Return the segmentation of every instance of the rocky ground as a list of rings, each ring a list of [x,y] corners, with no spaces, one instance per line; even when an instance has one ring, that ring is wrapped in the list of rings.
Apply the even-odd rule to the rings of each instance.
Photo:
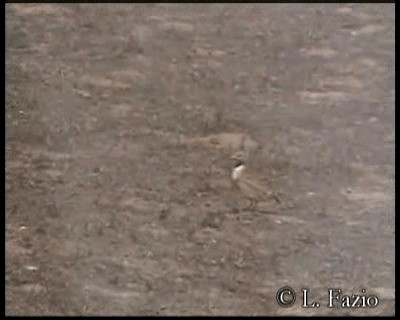
[[[333,315],[394,315],[394,242],[395,18],[394,4],[240,4],[109,4],[6,4],[6,314],[11,315]],[[243,145],[252,149],[251,168],[282,196],[283,202],[268,213],[241,210],[247,201],[231,187],[229,155]],[[376,308],[327,308],[328,288],[341,288],[344,294],[376,295],[380,301]],[[292,308],[280,308],[274,296],[284,284],[293,287],[298,299]],[[301,288],[310,288],[309,299],[321,301],[321,308],[302,308]]]

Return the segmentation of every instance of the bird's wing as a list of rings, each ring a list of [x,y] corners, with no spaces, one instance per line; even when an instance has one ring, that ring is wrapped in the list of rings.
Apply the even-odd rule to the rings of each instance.
[[[242,178],[239,184],[239,186],[241,189],[243,193],[252,198],[256,199],[261,200],[265,199],[268,191],[268,189],[266,188],[257,181],[246,176]]]
[[[244,176],[239,185],[243,193],[247,195],[252,198],[257,199],[260,201],[266,201],[271,199],[272,197],[275,201],[280,202],[280,200],[275,194],[267,183],[262,183],[259,181],[255,179],[253,179],[247,176]]]

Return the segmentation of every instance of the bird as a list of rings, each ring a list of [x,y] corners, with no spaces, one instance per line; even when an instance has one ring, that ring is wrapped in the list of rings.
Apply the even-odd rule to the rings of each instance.
[[[251,174],[247,165],[248,161],[248,154],[243,151],[239,151],[231,156],[232,166],[232,170],[231,177],[234,187],[238,190],[250,201],[250,205],[246,209],[255,209],[258,202],[271,200],[275,200],[277,203],[281,203],[280,199],[272,190],[266,183],[262,183],[258,178]]]

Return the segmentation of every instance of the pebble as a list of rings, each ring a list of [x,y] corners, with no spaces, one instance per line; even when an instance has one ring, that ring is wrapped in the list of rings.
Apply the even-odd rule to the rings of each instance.
[[[22,286],[22,290],[26,292],[37,294],[42,293],[47,291],[45,287],[41,285],[37,284],[26,284]]]
[[[89,92],[82,90],[77,89],[76,92],[77,94],[85,98],[90,98],[91,96],[91,94]]]
[[[38,271],[38,267],[34,266],[26,266],[25,269],[29,271]]]

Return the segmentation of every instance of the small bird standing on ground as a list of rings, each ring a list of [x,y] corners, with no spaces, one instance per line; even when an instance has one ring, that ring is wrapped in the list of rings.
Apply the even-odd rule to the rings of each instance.
[[[246,165],[248,156],[245,152],[239,151],[232,156],[231,159],[233,163],[233,167],[232,171],[231,178],[236,188],[250,201],[250,205],[247,209],[255,209],[256,204],[261,201],[268,201],[269,199],[273,199],[280,204],[281,201],[277,195],[266,185],[262,184],[258,179],[250,174]]]

